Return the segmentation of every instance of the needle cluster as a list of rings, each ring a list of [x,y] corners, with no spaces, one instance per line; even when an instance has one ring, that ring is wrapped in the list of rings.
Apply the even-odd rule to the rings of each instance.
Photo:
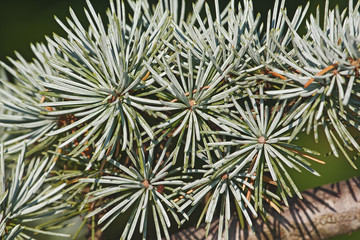
[[[110,0],[106,23],[96,12],[88,0],[85,12],[88,23],[83,25],[72,10],[66,22],[56,19],[68,36],[47,37],[45,42],[31,46],[36,57],[29,63],[18,54],[16,59],[9,59],[9,63],[1,63],[0,86],[0,239],[28,239],[36,234],[43,234],[67,237],[54,229],[64,229],[65,221],[77,215],[82,217],[83,223],[72,237],[76,239],[83,227],[89,224],[90,235],[94,240],[97,229],[104,231],[119,218],[125,224],[120,239],[130,239],[140,236],[144,239],[150,239],[150,232],[157,233],[152,237],[169,239],[174,223],[179,227],[194,215],[200,215],[198,225],[204,220],[209,231],[212,220],[219,217],[219,239],[228,238],[229,219],[236,214],[243,227],[250,226],[258,216],[265,217],[269,207],[281,212],[281,204],[287,205],[287,198],[301,195],[288,169],[319,174],[311,167],[311,163],[324,164],[316,152],[297,145],[292,141],[302,132],[313,133],[317,142],[319,129],[323,130],[334,156],[344,156],[355,169],[355,160],[349,157],[348,151],[360,152],[359,140],[360,104],[360,1],[355,5],[350,0],[348,10],[330,9],[327,0],[323,21],[318,14],[306,21],[307,33],[303,36],[298,35],[298,29],[304,20],[308,6],[298,8],[291,20],[286,13],[285,0],[276,0],[264,23],[254,13],[252,1],[244,0],[238,4],[233,0],[222,10],[216,0],[212,10],[203,0],[194,3],[191,14],[186,12],[186,5],[176,0],[161,0],[154,6],[144,0],[123,2]],[[28,223],[52,215],[56,217],[34,227]]]

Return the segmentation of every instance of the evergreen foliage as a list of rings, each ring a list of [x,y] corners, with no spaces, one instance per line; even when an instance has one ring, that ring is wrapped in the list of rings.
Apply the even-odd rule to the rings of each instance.
[[[340,12],[338,8],[330,9],[327,0],[323,21],[318,13],[306,21],[307,33],[300,37],[297,30],[304,20],[308,5],[303,9],[299,6],[292,19],[288,19],[284,1],[276,0],[273,10],[269,10],[266,22],[261,23],[259,14],[255,16],[251,0],[244,0],[237,6],[233,0],[222,10],[216,0],[214,10],[201,0],[194,3],[192,13],[185,12],[185,4],[174,0],[160,0],[156,6],[144,1],[128,0],[130,9],[125,9],[124,1],[110,1],[106,23],[95,11],[89,1],[85,14],[89,25],[82,25],[72,9],[66,23],[56,19],[66,32],[67,38],[55,34],[45,42],[31,46],[36,57],[29,63],[18,54],[16,59],[9,59],[10,64],[1,63],[0,90],[0,239],[30,239],[34,233],[66,237],[65,221],[77,215],[83,216],[83,222],[74,238],[86,223],[92,223],[92,238],[98,225],[103,231],[119,217],[126,223],[121,239],[130,239],[138,233],[146,240],[149,231],[155,230],[157,239],[170,238],[169,228],[176,223],[179,227],[197,211],[201,212],[198,225],[204,220],[208,230],[213,219],[219,217],[219,239],[228,237],[229,221],[235,211],[243,226],[251,224],[258,215],[266,218],[266,210],[270,208],[281,211],[281,204],[287,205],[287,196],[301,195],[287,170],[307,171],[319,175],[311,166],[312,162],[324,164],[317,152],[294,144],[293,140],[302,132],[313,133],[317,142],[319,128],[323,128],[332,152],[337,157],[344,156],[355,169],[355,160],[349,157],[348,151],[360,152],[359,140],[360,104],[360,1],[356,5],[350,0],[348,9]],[[32,227],[28,223],[54,214],[58,216],[46,223]],[[65,233],[53,231],[58,228]]]

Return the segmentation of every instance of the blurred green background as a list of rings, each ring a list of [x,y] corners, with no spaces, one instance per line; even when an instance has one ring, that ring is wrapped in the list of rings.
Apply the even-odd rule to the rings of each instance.
[[[65,36],[64,32],[58,25],[54,19],[54,14],[63,21],[68,15],[68,9],[70,5],[80,18],[84,19],[83,9],[86,5],[85,0],[25,0],[9,1],[0,2],[0,60],[8,63],[7,56],[15,58],[14,49],[23,55],[29,61],[33,56],[30,47],[30,43],[42,42],[45,41],[44,34],[51,37],[54,32],[61,36]],[[322,159],[326,161],[326,165],[313,164],[313,166],[321,175],[321,177],[316,177],[307,173],[301,173],[293,172],[294,179],[301,191],[328,183],[332,183],[350,178],[356,176],[360,176],[360,170],[355,170],[351,168],[345,159],[337,158],[330,156],[323,156],[330,150],[323,135],[320,138],[320,144],[315,144],[311,135],[300,135],[297,143],[302,146],[314,149],[322,153]],[[255,11],[261,13],[263,21],[265,20],[267,12],[273,6],[274,0],[253,0]],[[108,0],[91,0],[92,3],[97,12],[103,14],[108,6]],[[296,9],[298,5],[305,6],[307,1],[303,0],[292,1],[287,0],[286,7],[290,16]],[[325,0],[314,0],[310,2],[310,7],[309,13],[315,13],[317,5],[320,9],[324,6]],[[330,5],[333,9],[338,3],[340,9],[344,9],[348,5],[348,0],[330,0]],[[333,240],[338,239],[360,239],[360,231],[350,235],[333,238]],[[225,5],[228,1],[220,0],[221,4]],[[304,25],[302,30],[302,34],[306,31]],[[360,168],[359,160],[355,164]],[[214,1],[208,0],[209,6]]]

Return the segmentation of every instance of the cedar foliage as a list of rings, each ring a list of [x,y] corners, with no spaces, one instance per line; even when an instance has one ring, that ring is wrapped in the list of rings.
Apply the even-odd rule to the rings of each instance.
[[[217,1],[213,10],[202,0],[193,3],[193,13],[185,13],[185,5],[175,0],[161,0],[154,6],[145,1],[127,0],[131,9],[125,9],[124,2],[111,0],[105,23],[89,3],[85,12],[89,26],[82,25],[72,10],[66,22],[56,19],[67,34],[65,38],[55,34],[45,42],[31,46],[36,57],[29,63],[18,54],[16,59],[9,59],[10,65],[1,62],[0,96],[0,238],[5,239],[28,239],[39,234],[69,237],[65,232],[66,220],[81,215],[83,222],[73,240],[86,224],[90,224],[90,239],[95,239],[95,233],[99,227],[103,231],[118,218],[125,222],[121,238],[130,239],[138,233],[146,240],[149,232],[155,230],[157,239],[170,238],[169,228],[174,225],[180,226],[190,218],[194,212],[200,211],[198,225],[205,220],[208,229],[214,218],[219,218],[219,239],[228,237],[229,220],[235,212],[243,227],[252,225],[253,219],[260,216],[266,219],[266,210],[270,208],[281,211],[281,204],[287,205],[287,197],[302,196],[288,172],[290,168],[319,175],[310,164],[324,164],[317,152],[294,144],[293,140],[303,131],[313,135],[317,143],[319,128],[323,129],[332,154],[343,157],[355,168],[354,159],[349,157],[348,151],[360,152],[358,135],[360,118],[360,25],[359,2],[355,5],[350,0],[348,10],[330,9],[327,1],[323,20],[318,14],[306,20],[307,32],[303,37],[296,32],[304,19],[308,6],[298,8],[292,19],[288,19],[284,1],[276,0],[264,23],[254,14],[252,1],[246,0],[237,5],[232,1],[222,10]],[[44,224],[28,225],[52,214],[56,216]]]

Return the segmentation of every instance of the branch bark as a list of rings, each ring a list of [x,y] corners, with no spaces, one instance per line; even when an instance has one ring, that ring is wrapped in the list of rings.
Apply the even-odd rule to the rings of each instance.
[[[263,221],[259,219],[255,222],[255,232],[248,229],[241,229],[236,218],[231,219],[229,231],[230,239],[234,240],[247,239],[245,240],[264,239],[270,240],[275,239],[297,240],[300,239],[326,239],[332,237],[349,233],[360,230],[360,177],[358,177],[333,184],[329,184],[302,192],[303,200],[294,198],[289,200],[289,207],[285,207],[282,215],[272,211],[267,224]],[[180,240],[185,239],[194,240],[207,239],[205,240],[217,239],[217,233],[218,223],[216,220],[211,226],[209,234],[205,239],[205,225],[201,225],[198,229],[194,228],[185,229],[171,236],[171,240]]]

